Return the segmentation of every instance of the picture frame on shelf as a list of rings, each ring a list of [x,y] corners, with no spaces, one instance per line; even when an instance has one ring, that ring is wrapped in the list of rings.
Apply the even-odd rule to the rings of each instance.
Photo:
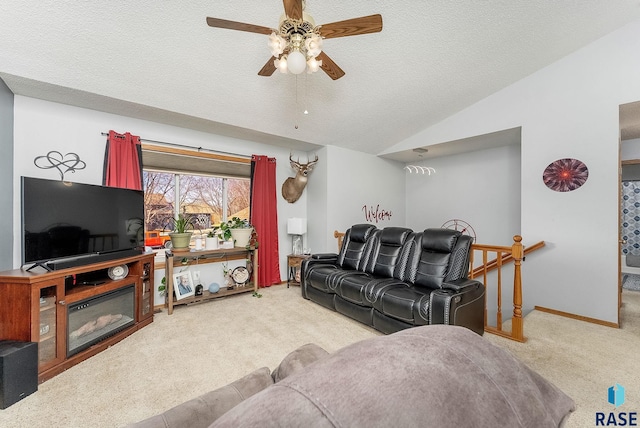
[[[183,298],[195,295],[195,289],[192,277],[191,272],[187,270],[187,271],[180,272],[173,275],[174,292],[175,292],[176,300],[184,299]]]

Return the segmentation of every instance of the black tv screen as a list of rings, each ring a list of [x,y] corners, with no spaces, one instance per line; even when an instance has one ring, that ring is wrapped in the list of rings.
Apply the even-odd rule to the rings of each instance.
[[[144,199],[142,191],[28,177],[22,177],[22,265],[33,263],[49,269],[56,269],[122,257],[141,253],[144,243]]]

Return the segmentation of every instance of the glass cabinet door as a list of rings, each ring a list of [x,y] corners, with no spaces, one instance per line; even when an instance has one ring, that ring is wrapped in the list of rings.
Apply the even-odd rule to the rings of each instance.
[[[139,320],[143,320],[153,315],[152,313],[153,309],[153,280],[152,271],[153,267],[151,263],[144,263],[143,268],[141,280],[142,280],[142,284]]]
[[[41,367],[57,359],[57,344],[58,340],[57,333],[58,308],[57,301],[57,286],[54,284],[51,286],[40,288],[39,305],[39,316],[37,328],[39,329],[38,351],[39,355],[39,366]]]

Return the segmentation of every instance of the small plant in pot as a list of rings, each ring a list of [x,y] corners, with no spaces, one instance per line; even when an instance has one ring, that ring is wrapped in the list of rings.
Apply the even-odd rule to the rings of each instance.
[[[220,228],[223,234],[223,239],[226,240],[233,238],[236,247],[248,247],[253,231],[253,226],[245,219],[243,220],[238,217],[234,217],[225,223],[221,223]]]
[[[219,229],[214,227],[213,229],[209,231],[205,239],[205,249],[208,250],[214,249],[218,249],[218,239],[219,239],[218,235]]]
[[[193,224],[191,217],[184,214],[179,214],[177,218],[172,219],[173,232],[169,233],[172,244],[172,248],[177,250],[184,249],[188,249],[189,247],[192,234]]]

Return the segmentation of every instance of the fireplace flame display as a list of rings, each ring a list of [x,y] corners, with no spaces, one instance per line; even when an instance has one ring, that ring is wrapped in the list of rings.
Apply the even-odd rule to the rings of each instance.
[[[112,292],[106,293],[81,301],[69,306],[68,315],[67,357],[73,355],[134,324],[134,312],[135,288],[133,284]]]

